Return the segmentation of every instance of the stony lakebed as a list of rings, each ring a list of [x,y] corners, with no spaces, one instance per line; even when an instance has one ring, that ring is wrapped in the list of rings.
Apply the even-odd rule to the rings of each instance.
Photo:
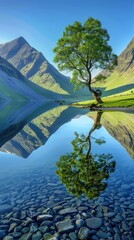
[[[116,173],[112,174],[108,181],[108,185],[104,192],[100,193],[99,197],[91,199],[87,199],[83,194],[80,198],[77,198],[73,195],[69,194],[64,185],[60,181],[59,177],[55,174],[55,170],[53,166],[44,170],[43,168],[37,169],[28,169],[7,177],[6,179],[1,177],[0,186],[0,239],[9,240],[60,240],[89,240],[87,239],[98,240],[106,239],[113,240],[134,240],[134,180],[133,175],[134,171],[130,164],[127,170],[121,172],[117,170]]]

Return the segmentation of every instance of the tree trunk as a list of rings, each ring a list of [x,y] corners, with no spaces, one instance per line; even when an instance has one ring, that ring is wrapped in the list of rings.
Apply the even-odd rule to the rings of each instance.
[[[103,103],[103,102],[100,97],[95,90],[92,89],[90,85],[88,85],[89,90],[97,102],[98,103]]]

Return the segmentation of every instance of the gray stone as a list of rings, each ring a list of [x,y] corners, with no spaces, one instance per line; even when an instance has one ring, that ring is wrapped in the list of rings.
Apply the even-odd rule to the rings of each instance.
[[[40,226],[39,229],[39,231],[43,232],[41,233],[45,233],[49,232],[49,230],[48,226]]]
[[[120,234],[115,234],[114,236],[114,240],[121,240],[120,236],[118,235]]]
[[[128,190],[132,187],[127,184],[124,184],[120,187],[126,190]]]
[[[12,211],[13,206],[12,208],[12,206],[8,204],[3,204],[5,205],[1,205],[0,208],[0,214],[10,213],[8,212]]]
[[[88,240],[91,235],[91,231],[86,227],[82,227],[79,229],[78,236],[79,240]]]
[[[92,217],[94,218],[90,218],[86,219],[86,223],[87,227],[89,227],[91,229],[96,229],[100,227],[101,227],[102,223],[102,219],[100,218]]]
[[[115,216],[115,212],[107,212],[109,213],[104,213],[104,216],[110,218]]]
[[[96,235],[101,238],[104,239],[109,239],[109,234],[106,233],[100,230],[101,231],[98,231]]]
[[[92,240],[98,240],[99,238],[97,236],[93,235],[92,238]]]
[[[18,239],[21,240],[31,240],[32,238],[32,234],[30,233],[26,234],[24,234]]]
[[[8,225],[0,225],[0,230],[6,230],[10,227]]]
[[[46,220],[42,222],[40,226],[48,226],[48,227],[52,225],[54,223],[52,221]]]
[[[85,225],[85,221],[82,219],[78,219],[78,221],[77,219],[75,223],[76,225],[77,230],[78,229]]]
[[[20,200],[16,200],[16,203],[19,204],[23,204],[24,200],[18,199]]]
[[[7,236],[2,240],[13,240],[15,239],[11,236]]]
[[[53,235],[49,233],[45,233],[43,236],[43,239],[46,240],[50,240],[53,236]]]
[[[5,236],[6,235],[4,230],[0,230],[0,239],[3,239]]]
[[[20,215],[20,219],[23,220],[26,218],[26,212],[22,211]]]
[[[30,228],[30,232],[33,233],[37,231],[38,229],[38,225],[35,223],[31,223]]]
[[[40,240],[42,237],[42,233],[39,231],[38,231],[32,235],[32,240]]]
[[[21,230],[22,232],[23,233],[28,233],[29,231],[29,227],[25,227]]]
[[[66,220],[58,222],[56,224],[57,229],[59,233],[65,233],[75,230],[75,228],[72,221],[68,219],[66,219]]]
[[[20,224],[22,221],[18,219],[14,218],[10,218],[10,223],[15,223]]]
[[[70,240],[77,240],[78,239],[75,233],[74,232],[70,232],[72,233],[69,233]]]
[[[14,238],[18,238],[23,234],[20,232],[13,232],[12,234]]]
[[[42,214],[44,215],[38,215],[37,217],[37,221],[51,220],[53,219],[53,216],[49,214],[44,214],[46,215]]]
[[[133,210],[134,210],[134,203],[133,203],[129,205],[129,208]]]
[[[9,228],[8,232],[13,232],[14,229],[17,225],[17,223],[12,223]]]
[[[66,208],[59,211],[60,216],[61,215],[65,215],[73,213],[77,213],[77,209],[72,207],[68,208]]]

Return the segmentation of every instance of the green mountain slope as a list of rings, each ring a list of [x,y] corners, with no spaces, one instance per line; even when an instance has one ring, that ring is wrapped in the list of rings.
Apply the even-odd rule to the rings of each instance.
[[[51,91],[44,89],[32,82],[28,80],[14,67],[9,62],[4,59],[0,57],[0,102],[5,101],[10,102],[8,101],[23,100],[41,101],[52,100],[57,100],[61,98],[61,96]],[[0,107],[1,109],[2,105],[2,103]]]
[[[115,69],[110,75],[109,74],[108,72],[104,71],[101,73],[106,76],[108,75],[109,75],[108,77],[103,81],[98,82],[97,80],[94,84],[95,87],[97,87],[101,88],[107,92],[107,96],[109,94],[113,94],[123,92],[129,90],[134,90],[134,38],[133,38],[126,48],[120,55],[118,58],[118,65]]]
[[[68,77],[65,76],[58,72],[46,59],[41,52],[38,52],[35,48],[31,47],[27,41],[22,37],[19,37],[19,38],[12,41],[4,44],[0,44],[0,56],[7,60],[24,75],[28,79],[46,89],[48,89],[54,92],[62,94],[72,94],[74,93],[73,86],[70,82]]]

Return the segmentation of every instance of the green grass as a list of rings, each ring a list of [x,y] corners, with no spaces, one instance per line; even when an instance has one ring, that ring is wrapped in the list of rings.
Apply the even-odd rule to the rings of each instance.
[[[127,95],[118,95],[106,97],[102,98],[103,103],[100,106],[100,104],[98,105],[97,103],[97,106],[106,107],[110,107],[108,108],[115,107],[134,107],[134,94],[131,94]],[[96,104],[96,101],[94,100],[88,100],[90,101],[78,102],[73,104],[74,106],[83,107],[87,107],[93,105],[91,104]]]
[[[127,70],[127,71],[122,73],[117,70],[116,70],[105,80],[101,82],[100,80],[100,82],[96,81],[92,86],[99,88],[97,87],[101,88],[99,87],[105,88],[105,92],[106,91],[112,90],[126,85],[134,84],[134,67],[130,68],[132,69]]]

